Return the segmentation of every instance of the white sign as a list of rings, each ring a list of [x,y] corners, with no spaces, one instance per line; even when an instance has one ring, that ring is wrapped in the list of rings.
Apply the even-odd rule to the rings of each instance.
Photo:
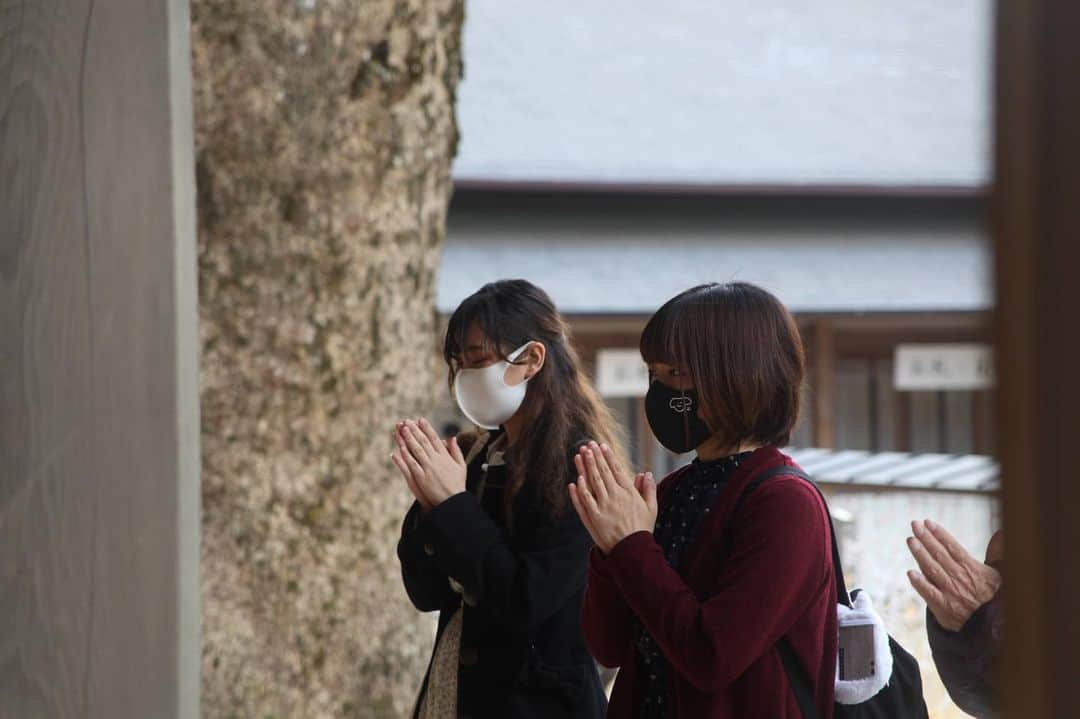
[[[902,344],[896,347],[894,362],[894,383],[897,390],[906,391],[977,390],[991,388],[994,383],[994,370],[992,349],[988,345],[976,344]]]
[[[602,397],[633,397],[644,396],[648,388],[648,371],[647,366],[642,359],[638,349],[601,349],[597,351],[596,364],[596,388]]]

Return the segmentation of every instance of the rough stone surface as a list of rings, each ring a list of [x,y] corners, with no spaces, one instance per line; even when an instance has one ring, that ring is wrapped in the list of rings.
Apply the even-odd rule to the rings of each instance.
[[[394,543],[409,496],[389,461],[391,421],[428,412],[441,375],[435,372],[435,275],[450,190],[449,166],[458,142],[452,104],[461,71],[462,0],[293,0],[195,0],[192,7],[199,208],[200,329],[202,350],[203,540],[203,716],[211,717],[395,717],[407,714],[430,650],[431,620],[415,614],[401,588]]]

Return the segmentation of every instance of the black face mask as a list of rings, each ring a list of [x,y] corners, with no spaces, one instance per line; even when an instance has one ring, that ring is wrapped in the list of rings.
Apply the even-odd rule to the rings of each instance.
[[[697,416],[698,402],[696,390],[675,390],[657,380],[653,380],[650,385],[645,398],[645,412],[650,427],[657,440],[667,449],[677,454],[688,452],[701,444],[713,434],[705,422]]]

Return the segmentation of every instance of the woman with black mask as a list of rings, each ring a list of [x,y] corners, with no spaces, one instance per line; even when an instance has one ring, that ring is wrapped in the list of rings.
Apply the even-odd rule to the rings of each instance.
[[[526,281],[516,280],[490,283],[462,302],[450,318],[444,348],[452,392],[462,411],[478,429],[443,442],[426,420],[399,422],[393,433],[398,446],[392,457],[416,500],[406,516],[398,549],[406,591],[419,611],[441,611],[435,649],[413,713],[419,719],[537,717],[603,717],[607,705],[596,668],[585,644],[580,613],[591,539],[567,501],[567,486],[575,476],[572,457],[585,437],[603,436],[616,466],[624,466],[615,423],[581,370],[566,325],[545,293]]]
[[[656,438],[674,453],[696,451],[697,457],[656,486],[649,475],[628,476],[602,440],[583,448],[577,457],[578,481],[569,489],[574,506],[596,543],[591,555],[583,617],[588,644],[601,664],[620,667],[607,715],[618,719],[767,717],[781,719],[802,716],[777,647],[783,641],[806,673],[819,717],[832,717],[837,644],[837,609],[827,509],[814,487],[794,474],[796,465],[778,449],[787,442],[798,413],[804,370],[802,343],[791,315],[772,294],[744,282],[695,286],[669,301],[649,320],[639,344],[650,375],[645,412]],[[760,477],[762,483],[740,503],[743,491]]]

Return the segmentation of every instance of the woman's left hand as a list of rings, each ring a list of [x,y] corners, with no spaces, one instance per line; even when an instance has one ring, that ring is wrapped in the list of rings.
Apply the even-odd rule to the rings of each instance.
[[[569,488],[571,500],[579,516],[598,547],[606,554],[625,537],[640,531],[653,532],[657,514],[656,488],[651,475],[638,475],[634,481],[625,476],[620,469],[610,448],[590,441],[575,457],[575,464],[579,473],[578,481]]]
[[[454,437],[444,443],[427,420],[421,419],[417,422],[406,420],[398,429],[398,442],[404,462],[411,473],[413,480],[433,507],[450,497],[466,490],[466,462]]]

